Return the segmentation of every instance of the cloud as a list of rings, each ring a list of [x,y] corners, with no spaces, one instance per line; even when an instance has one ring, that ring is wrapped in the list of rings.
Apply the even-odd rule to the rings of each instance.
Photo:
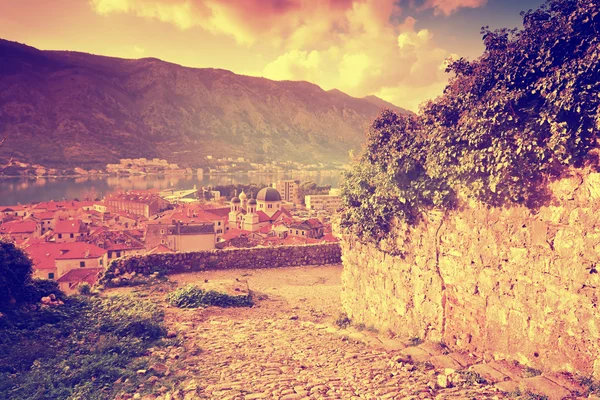
[[[420,10],[433,9],[435,15],[443,15],[448,16],[455,12],[461,8],[478,8],[487,4],[487,0],[426,0]]]
[[[102,15],[124,13],[157,20],[172,24],[183,30],[199,27],[216,35],[225,35],[234,39],[237,43],[255,51],[258,56],[266,60],[265,64],[252,71],[243,70],[247,74],[258,75],[277,80],[307,80],[327,89],[336,88],[358,97],[375,94],[400,106],[416,110],[420,102],[441,92],[448,78],[444,72],[445,60],[451,55],[448,51],[436,45],[433,33],[426,29],[416,29],[416,18],[404,15],[408,8],[401,8],[396,0],[89,0],[93,10]],[[409,10],[416,12],[430,8],[438,15],[450,15],[460,8],[483,6],[487,0],[420,0],[420,5]]]

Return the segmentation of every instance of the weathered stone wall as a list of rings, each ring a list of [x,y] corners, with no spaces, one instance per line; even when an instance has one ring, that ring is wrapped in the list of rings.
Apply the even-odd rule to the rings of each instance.
[[[273,268],[293,266],[335,264],[341,262],[341,249],[338,243],[323,244],[235,249],[229,249],[193,252],[128,256],[115,260],[110,264],[100,282],[105,284],[123,275],[132,273],[146,275],[157,271],[168,274],[196,271],[239,268],[244,269]]]
[[[444,213],[430,213],[417,227],[398,229],[398,242],[405,253],[404,257],[392,257],[372,245],[362,244],[351,238],[345,238],[342,244],[344,269],[342,301],[350,319],[384,330],[389,329],[399,335],[441,341],[453,348],[484,354],[488,357],[512,359],[531,366],[548,370],[565,370],[600,377],[600,311],[598,307],[600,280],[597,264],[600,258],[600,173],[591,173],[585,176],[573,176],[551,184],[555,199],[552,204],[535,212],[522,207],[499,209],[471,204],[458,211]]]

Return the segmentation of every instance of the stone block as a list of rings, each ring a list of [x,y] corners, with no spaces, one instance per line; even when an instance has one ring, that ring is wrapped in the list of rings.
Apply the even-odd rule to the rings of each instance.
[[[501,381],[509,380],[509,377],[505,374],[492,367],[488,364],[476,364],[472,366],[471,365],[470,370],[478,374],[488,382],[493,384],[494,383],[503,382]]]
[[[568,398],[572,395],[569,390],[546,378],[542,376],[537,376],[520,380],[520,385],[521,391],[525,392],[529,392],[540,395],[546,396],[550,400],[562,400]]]
[[[445,369],[447,368],[455,370],[459,370],[464,367],[458,362],[451,357],[447,355],[435,355],[430,358],[430,362],[433,364],[436,369]]]

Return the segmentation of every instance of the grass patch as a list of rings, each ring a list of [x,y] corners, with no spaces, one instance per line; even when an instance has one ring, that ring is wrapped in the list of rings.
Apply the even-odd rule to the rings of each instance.
[[[246,295],[240,295],[234,296],[212,290],[206,291],[194,285],[188,285],[171,292],[167,297],[168,303],[174,306],[182,308],[195,308],[212,306],[225,307],[250,307],[254,304],[250,294]]]
[[[421,338],[417,337],[413,337],[408,340],[408,345],[411,346],[417,346],[423,343],[424,342]]]
[[[117,393],[135,390],[141,378],[136,375],[136,371],[147,367],[146,353],[148,348],[157,345],[165,333],[162,323],[164,314],[153,304],[124,296],[101,298],[79,296],[66,298],[63,307],[43,307],[39,305],[30,305],[3,315],[0,319],[0,398],[17,400],[66,399],[113,399]]]

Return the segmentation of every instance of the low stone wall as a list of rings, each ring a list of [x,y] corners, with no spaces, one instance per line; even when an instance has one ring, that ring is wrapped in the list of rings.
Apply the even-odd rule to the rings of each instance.
[[[114,279],[126,274],[136,274],[149,275],[155,272],[171,274],[195,271],[227,269],[246,269],[273,268],[308,265],[320,265],[341,263],[341,249],[338,243],[323,244],[235,249],[212,250],[208,251],[130,256],[114,260],[108,267],[100,281],[103,285],[109,283]]]
[[[352,238],[345,238],[342,243],[344,269],[342,299],[345,310],[354,322],[370,325],[384,331],[388,329],[399,335],[443,342],[451,348],[483,354],[488,358],[512,359],[533,367],[548,370],[575,372],[600,378],[600,276],[598,272],[600,255],[600,173],[591,173],[586,176],[575,176],[552,183],[555,203],[534,212],[522,207],[498,209],[472,204],[459,211],[445,213],[431,213],[417,226],[398,229],[398,242],[405,253],[404,257],[391,256],[372,245],[365,245]]]

